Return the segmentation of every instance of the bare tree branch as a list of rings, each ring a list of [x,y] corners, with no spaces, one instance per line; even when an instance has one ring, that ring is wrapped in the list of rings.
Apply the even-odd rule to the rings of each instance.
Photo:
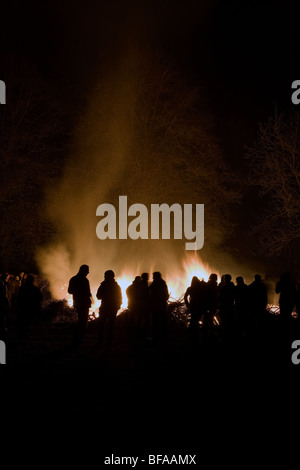
[[[258,246],[261,251],[271,255],[281,253],[291,243],[300,238],[300,142],[299,129],[300,117],[296,111],[287,116],[279,115],[277,113],[264,124],[260,123],[257,140],[252,147],[247,149],[247,156],[251,171],[249,183],[257,187],[261,195],[265,197],[268,202],[266,209],[260,212],[259,219],[254,231],[258,238]]]

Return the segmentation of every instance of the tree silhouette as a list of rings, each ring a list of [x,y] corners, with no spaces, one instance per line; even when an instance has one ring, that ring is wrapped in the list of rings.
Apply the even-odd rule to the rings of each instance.
[[[62,121],[62,116],[59,104],[55,103],[46,82],[42,79],[36,70],[27,62],[10,63],[6,68],[7,104],[0,107],[0,141],[1,145],[0,172],[0,253],[2,270],[32,269],[34,265],[34,251],[37,244],[42,243],[48,239],[53,230],[50,223],[44,216],[44,209],[43,202],[45,189],[50,183],[54,183],[59,173],[62,148],[65,144]]]
[[[136,94],[135,107],[133,117],[133,137],[131,141],[128,171],[126,177],[126,187],[133,188],[127,192],[133,203],[137,200],[147,203],[205,203],[205,229],[207,245],[215,248],[232,231],[232,221],[231,212],[233,203],[238,201],[237,180],[235,175],[229,171],[223,159],[222,151],[214,132],[213,119],[203,90],[191,82],[177,70],[161,62],[154,67],[146,69],[142,75]]]
[[[251,185],[258,187],[262,200],[264,209],[260,211],[257,224],[254,228],[259,250],[269,255],[276,255],[291,249],[293,251],[298,244],[300,236],[300,134],[300,115],[296,110],[287,115],[275,113],[274,117],[270,117],[266,123],[260,123],[256,142],[246,151],[251,171],[249,181]]]

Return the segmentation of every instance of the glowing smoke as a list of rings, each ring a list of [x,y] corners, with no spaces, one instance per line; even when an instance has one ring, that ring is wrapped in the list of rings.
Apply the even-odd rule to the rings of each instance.
[[[88,264],[90,268],[90,281],[94,290],[102,280],[105,269],[114,269],[117,278],[124,275],[133,277],[142,272],[161,271],[165,278],[174,280],[180,278],[185,271],[186,253],[184,249],[185,240],[99,240],[96,235],[96,209],[99,204],[107,202],[118,206],[118,195],[127,195],[129,204],[139,202],[148,205],[152,203],[206,203],[205,222],[205,252],[209,256],[227,229],[227,201],[232,196],[226,185],[226,171],[220,152],[212,137],[208,115],[198,116],[196,110],[200,103],[199,94],[176,73],[158,63],[154,64],[137,49],[131,47],[129,52],[124,52],[115,66],[108,68],[91,98],[84,117],[77,130],[61,183],[53,190],[49,191],[49,215],[56,226],[59,243],[41,249],[37,255],[41,271],[50,281],[53,294],[61,298],[69,278],[76,273],[81,264]]]

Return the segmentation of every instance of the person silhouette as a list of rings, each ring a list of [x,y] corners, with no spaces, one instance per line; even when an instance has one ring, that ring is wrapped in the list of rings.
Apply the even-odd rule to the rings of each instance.
[[[7,287],[8,283],[9,275],[8,273],[2,273],[0,277],[0,339],[5,339],[7,333],[6,322],[6,318],[9,307],[9,303]]]
[[[235,291],[235,287],[233,282],[231,281],[232,277],[229,273],[222,276],[221,282],[219,285],[219,297],[220,313],[221,325],[224,337],[229,337],[233,335],[235,331],[236,323],[234,307]]]
[[[298,279],[296,287],[295,303],[297,315],[298,322],[299,324],[300,318],[300,283]]]
[[[150,299],[150,309],[152,318],[153,338],[156,342],[167,337],[167,302],[169,298],[169,293],[167,285],[165,281],[163,280],[160,272],[153,272],[153,281],[149,287]]]
[[[279,299],[280,315],[281,322],[284,328],[286,329],[290,328],[291,324],[292,316],[291,316],[296,300],[296,289],[295,285],[292,280],[289,272],[286,272],[281,275],[280,279],[276,285],[275,292],[280,295]]]
[[[249,294],[251,314],[252,330],[254,331],[258,331],[264,318],[265,318],[267,305],[268,301],[267,292],[267,288],[264,282],[263,282],[260,274],[255,274],[253,282],[249,286]]]
[[[207,305],[206,312],[204,316],[204,330],[205,334],[210,332],[211,336],[213,334],[214,324],[214,318],[216,315],[219,305],[219,300],[218,279],[218,275],[215,273],[211,273],[208,280],[206,284],[207,288]]]
[[[211,273],[208,280],[207,284],[208,298],[208,309],[211,314],[212,318],[216,313],[218,308],[218,284],[217,279],[218,281],[218,275],[214,273]]]
[[[104,332],[106,324],[108,325],[108,331],[106,340],[106,344],[110,346],[113,342],[114,330],[117,313],[122,303],[122,293],[121,289],[119,285],[115,280],[115,273],[111,270],[107,270],[104,274],[104,281],[102,281],[97,291],[96,298],[102,301],[99,309],[98,330],[98,344],[101,345],[103,341]]]
[[[248,299],[248,286],[246,285],[242,276],[236,277],[235,296],[235,307],[237,323],[237,326],[239,334],[243,335],[247,334],[248,330],[249,330],[248,323],[249,320],[248,315],[249,297]]]
[[[142,303],[141,294],[142,296],[141,289],[141,276],[136,276],[134,280],[130,286],[126,289],[126,293],[128,300],[129,319],[129,323],[128,328],[129,336],[134,337],[139,336],[141,329],[141,307]]]
[[[78,347],[83,341],[84,335],[87,327],[89,312],[92,302],[92,298],[89,281],[88,282],[87,276],[89,273],[89,266],[85,264],[80,266],[78,273],[70,279],[68,289],[68,293],[73,296],[73,305],[77,312],[78,320],[75,330],[73,340],[73,344]]]
[[[148,283],[149,278],[149,274],[144,272],[141,276],[140,286],[141,292],[141,323],[142,321],[141,329],[141,333],[144,338],[146,338],[149,333],[150,317],[150,300],[149,281]]]
[[[187,289],[184,296],[185,305],[186,304],[190,311],[191,317],[188,329],[191,339],[195,339],[198,331],[199,321],[204,314],[205,316],[207,305],[207,293],[206,284],[204,281],[200,281],[197,276],[193,276],[191,284]]]
[[[18,296],[19,329],[19,334],[21,338],[25,338],[29,335],[32,324],[36,318],[40,315],[41,311],[41,303],[43,299],[42,293],[38,287],[34,285],[34,276],[29,274],[24,282],[19,289]]]

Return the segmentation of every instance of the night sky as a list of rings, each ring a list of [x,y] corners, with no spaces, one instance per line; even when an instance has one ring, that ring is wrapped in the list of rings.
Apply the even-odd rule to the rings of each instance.
[[[1,51],[4,58],[13,53],[19,59],[24,56],[37,65],[42,74],[57,83],[59,87],[64,87],[65,101],[75,100],[72,90],[83,95],[99,78],[99,69],[118,56],[122,43],[129,36],[128,25],[132,25],[138,38],[150,47],[165,51],[179,62],[186,72],[195,74],[195,79],[203,77],[214,109],[219,113],[256,120],[269,113],[275,100],[283,107],[290,106],[290,84],[297,76],[299,64],[297,7],[286,2],[241,2],[230,1],[225,3],[216,1],[160,2],[95,2],[22,2],[12,1],[4,8],[1,40]]]
[[[87,1],[33,2],[12,1],[3,8],[1,32],[1,77],[6,83],[9,96],[11,74],[20,74],[19,64],[30,64],[48,85],[48,99],[58,102],[63,115],[63,121],[72,141],[78,121],[84,114],[93,89],[98,86],[106,72],[119,60],[128,41],[136,41],[148,54],[161,55],[174,63],[192,85],[201,88],[214,121],[214,132],[229,168],[244,175],[249,171],[244,158],[245,146],[251,144],[256,135],[258,122],[264,121],[274,113],[275,107],[282,112],[296,107],[291,102],[291,83],[299,77],[299,39],[298,10],[288,2],[272,2],[170,1],[159,2],[117,1]],[[262,203],[253,187],[244,191],[241,205],[234,208],[233,214],[237,227],[229,245],[239,252],[240,258],[249,259],[253,242],[248,236],[248,230],[258,205]],[[68,151],[60,153],[63,160]],[[254,256],[253,263],[260,260]]]

